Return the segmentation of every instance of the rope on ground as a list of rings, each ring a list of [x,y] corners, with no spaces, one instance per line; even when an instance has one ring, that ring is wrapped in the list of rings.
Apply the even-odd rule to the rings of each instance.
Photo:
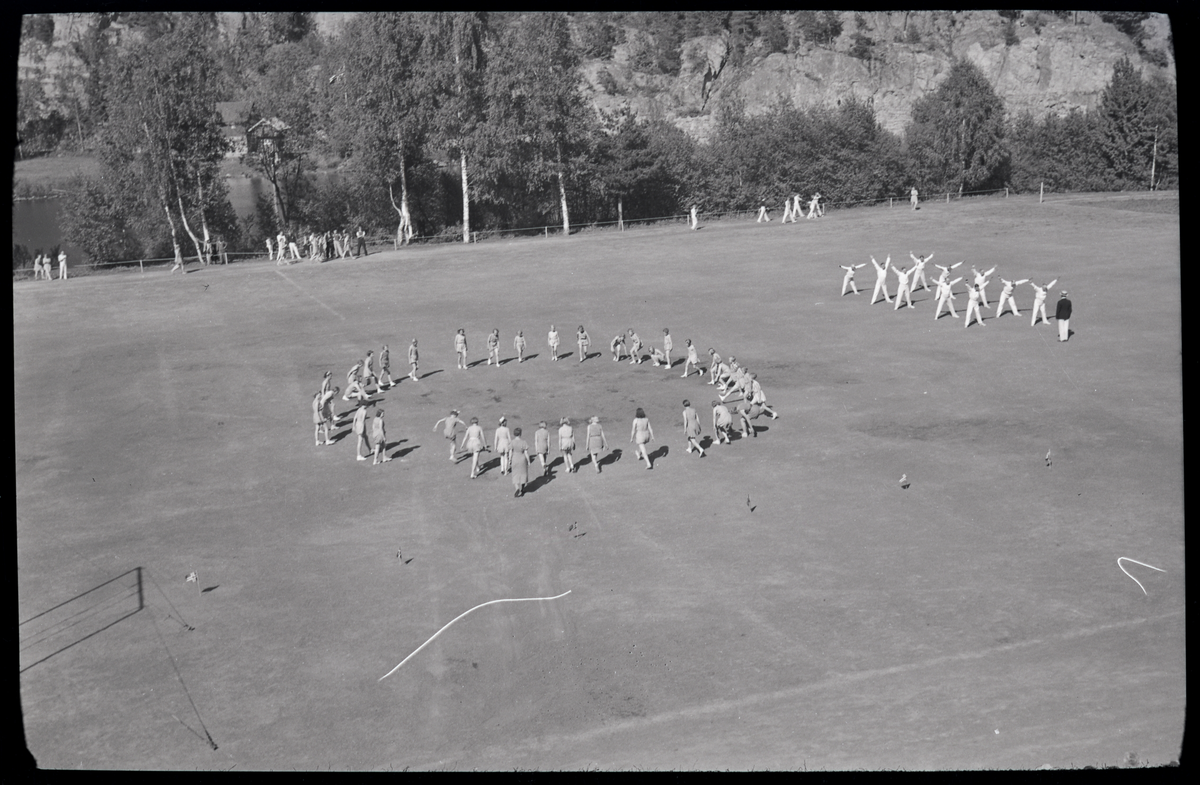
[[[555,600],[570,594],[570,589],[568,591],[554,597],[536,598],[498,599],[483,603],[474,607],[460,615],[448,623],[424,643],[415,650],[390,671],[377,681],[381,681],[391,675],[453,624],[473,611],[486,606],[499,603],[512,602],[542,601]]]

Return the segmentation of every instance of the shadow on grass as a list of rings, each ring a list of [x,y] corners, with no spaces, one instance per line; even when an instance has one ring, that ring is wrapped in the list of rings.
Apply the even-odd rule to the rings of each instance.
[[[655,463],[660,459],[666,457],[669,453],[670,448],[666,444],[653,451],[648,454],[652,464]]]
[[[601,468],[614,464],[619,461],[623,453],[621,449],[613,449],[611,452],[600,459],[599,464]]]

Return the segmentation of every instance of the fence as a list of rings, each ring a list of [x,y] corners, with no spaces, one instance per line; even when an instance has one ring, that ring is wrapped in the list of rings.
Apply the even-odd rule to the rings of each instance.
[[[473,231],[471,241],[475,243],[508,237],[561,236],[564,230],[561,224]],[[689,213],[629,219],[621,221],[598,221],[576,224],[571,227],[572,234],[627,225],[679,224],[689,221]],[[174,257],[89,263],[72,267],[69,274],[85,274],[107,270],[135,269],[144,274],[146,266],[161,266],[174,263]],[[861,200],[850,200],[835,202],[821,202],[822,211],[867,207],[909,207],[909,195],[904,195]],[[949,202],[965,198],[1008,197],[1010,193],[1009,187],[989,190],[939,193],[920,197],[919,202]],[[756,217],[759,208],[745,210],[730,210],[701,213],[706,222]],[[425,245],[462,242],[461,233],[453,234],[443,232],[437,235],[415,235],[409,242]],[[255,259],[268,260],[265,254],[252,251],[227,252],[223,255],[235,262]],[[394,236],[377,235],[368,245],[368,252],[377,252],[381,246],[395,245]],[[22,268],[14,271],[14,280],[32,277],[32,269]],[[183,256],[185,264],[197,262],[195,254]],[[1045,201],[1046,192],[1042,188],[1039,192],[1039,203]],[[224,261],[212,264],[228,264]]]

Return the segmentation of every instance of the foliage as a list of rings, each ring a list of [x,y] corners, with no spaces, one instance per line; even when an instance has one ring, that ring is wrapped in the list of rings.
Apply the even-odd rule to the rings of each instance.
[[[80,178],[75,181],[63,201],[59,217],[59,221],[65,241],[82,249],[87,258],[94,263],[138,258],[142,251],[142,246],[128,222],[128,212],[111,190],[101,180]]]
[[[589,58],[606,59],[610,57],[614,47],[619,41],[619,29],[612,23],[610,14],[597,12],[576,13],[575,20],[575,26],[580,54]]]
[[[1099,110],[1100,122],[1097,140],[1102,154],[1113,177],[1122,185],[1148,181],[1154,130],[1150,117],[1151,94],[1141,77],[1134,69],[1128,58],[1123,58],[1114,65],[1113,78],[1103,92]]]
[[[1004,181],[1008,155],[1004,142],[1005,118],[1004,102],[996,94],[978,67],[966,60],[959,60],[952,67],[949,74],[935,92],[914,102],[911,122],[906,132],[911,174],[917,186],[939,190],[973,191],[997,187]]]
[[[811,11],[801,11],[796,14],[797,24],[799,29],[806,39],[823,46],[831,46],[842,31],[842,23],[836,12],[826,10],[821,12]]]

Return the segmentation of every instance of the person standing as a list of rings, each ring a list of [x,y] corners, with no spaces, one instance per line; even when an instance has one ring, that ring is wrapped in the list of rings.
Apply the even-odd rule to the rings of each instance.
[[[886,284],[886,274],[890,261],[890,254],[881,267],[872,255],[871,261],[876,270],[877,278],[875,286],[870,304],[875,304],[881,289],[886,302],[891,303],[892,300],[887,291]]]
[[[673,347],[673,340],[667,327],[663,329],[664,337],[663,339],[664,349],[665,364],[668,369],[671,367],[672,362],[670,358],[670,354]]]
[[[788,223],[793,218],[791,196],[785,198],[785,207],[782,219],[781,220],[781,225]]]
[[[1056,284],[1057,278],[1048,283],[1043,287],[1037,285],[1033,280],[1028,281],[1035,291],[1035,298],[1031,323],[1031,327],[1036,326],[1039,314],[1039,312],[1043,323],[1050,324],[1046,315],[1045,302],[1048,290]]]
[[[271,238],[266,238],[266,243],[268,250],[268,256],[270,261],[275,261],[275,252],[273,247]]]
[[[529,479],[529,445],[522,437],[522,429],[518,427],[513,430],[513,438],[509,445],[507,458],[515,489],[514,497],[520,497],[524,495],[525,487]]]
[[[698,206],[692,205],[690,212],[690,226],[691,230],[698,230],[699,226],[698,219]]]
[[[380,370],[377,383],[380,390],[393,388],[397,384],[392,378],[390,372],[390,353],[386,343],[382,348],[379,358],[380,366]],[[387,388],[384,387],[384,377],[387,377]]]
[[[366,387],[373,383],[376,385],[376,392],[379,393],[379,384],[373,368],[374,360],[373,350],[367,350],[366,354],[361,364],[361,383],[365,392]]]
[[[312,402],[312,415],[314,426],[314,438],[315,446],[321,446],[320,432],[322,427],[325,423],[322,410],[323,398],[323,392],[319,391],[314,394]],[[326,425],[326,443],[328,440],[328,428]]]
[[[1001,278],[1004,285],[997,303],[995,315],[997,319],[1001,314],[1004,308],[1005,303],[1008,303],[1014,315],[1020,316],[1020,314],[1013,294],[1015,287],[1028,282],[1028,279],[1022,279],[1015,281],[1011,281]]]
[[[457,360],[457,369],[467,369],[467,343],[464,328],[459,328],[455,336],[454,343]]]
[[[575,445],[573,434],[573,430],[570,424],[569,418],[563,417],[560,421],[560,426],[558,434],[560,450],[563,454],[568,473],[572,473],[575,469],[572,456]]]
[[[915,185],[911,188],[910,195],[910,204],[912,210],[918,210],[918,190]]]
[[[357,244],[354,256],[358,258],[360,252],[364,257],[368,254],[366,244],[366,234],[362,226],[359,225],[356,232]]]
[[[892,267],[892,271],[898,276],[898,285],[894,308],[895,311],[900,307],[902,299],[907,302],[907,308],[913,308],[910,291],[910,273],[905,267]]]
[[[352,257],[352,243],[350,233],[348,229],[343,229],[341,236],[341,241],[342,249],[340,257],[344,259]]]
[[[478,475],[478,466],[479,454],[487,449],[484,431],[478,423],[478,417],[472,417],[470,424],[465,431],[461,449],[472,454],[472,462],[470,478],[474,480]]]
[[[493,437],[493,450],[500,458],[500,473],[502,476],[508,473],[509,469],[509,449],[512,439],[512,435],[507,426],[507,420],[505,416],[501,416]]]
[[[653,431],[643,409],[638,407],[632,425],[630,442],[636,445],[636,452],[646,463],[646,467],[649,471],[653,467],[645,446],[653,439]]]
[[[559,334],[554,325],[551,325],[548,335],[548,345],[551,349],[552,355],[551,359],[554,361],[559,361],[558,348],[560,344],[560,339]]]
[[[545,421],[540,421],[539,427],[534,436],[534,450],[540,461],[543,477],[547,474],[549,470],[548,461],[547,461],[550,442],[550,435]]]
[[[61,250],[58,256],[59,270],[59,281],[68,278],[67,257],[65,250]]]
[[[685,368],[681,378],[687,378],[693,370],[703,378],[703,372],[699,365],[699,360],[696,348],[690,339],[685,339],[687,355],[685,362]]]
[[[419,355],[418,350],[418,341],[414,337],[408,349],[408,360],[410,367],[410,371],[409,378],[415,381],[419,381],[417,376]]]
[[[288,242],[288,246],[290,254],[290,259],[288,263],[301,261],[301,254],[298,246],[296,242],[293,240]]]
[[[846,270],[843,282],[841,296],[845,296],[848,288],[852,290],[856,295],[860,294],[854,281],[855,275],[855,270],[865,267],[865,263],[857,265],[841,265],[840,268]]]
[[[366,410],[368,403],[365,399],[360,399],[354,415],[352,429],[356,439],[356,456],[358,461],[365,461],[367,456],[371,451],[366,432],[365,424]]]
[[[500,364],[499,351],[499,345],[500,341],[498,328],[494,328],[487,338],[488,357],[487,364],[491,366],[494,360],[495,365],[498,369]]]
[[[980,302],[982,298],[982,293],[978,283],[968,289],[969,299],[964,327],[969,327],[973,316],[981,326],[986,326],[983,320],[980,309]]]
[[[910,257],[914,262],[911,272],[912,279],[911,291],[915,291],[919,282],[924,291],[929,291],[930,287],[925,276],[924,270],[925,266],[932,258],[934,253],[918,257],[910,252]]]
[[[951,281],[946,280],[947,275],[943,274],[936,283],[937,287],[936,295],[938,299],[937,306],[935,312],[935,320],[939,319],[943,308],[948,307],[953,319],[957,319],[958,315],[954,307],[953,302],[954,296],[952,292],[952,286],[963,280],[961,276]]]
[[[810,201],[809,206],[809,211],[805,219],[812,219],[819,216],[821,212],[819,204],[821,197],[820,193],[816,193]]]
[[[447,417],[438,420],[433,429],[435,432],[444,423],[443,435],[450,443],[450,459],[452,462],[456,461],[457,452],[456,445],[456,429],[458,425],[467,425],[459,417],[459,411],[452,409]]]
[[[390,462],[392,459],[386,456],[386,437],[384,423],[384,410],[378,409],[373,420],[373,429],[372,434],[374,446],[374,457],[373,466],[383,462]]]
[[[523,356],[526,346],[526,340],[523,335],[523,331],[519,330],[514,339],[514,348],[517,353],[517,358],[519,363],[523,363],[524,358]]]
[[[601,472],[599,461],[600,452],[609,448],[598,416],[592,416],[589,421],[586,432],[587,446],[587,450],[597,473]]]
[[[700,457],[704,457],[704,452],[699,442],[701,431],[700,421],[697,413],[691,404],[686,398],[683,402],[684,433],[687,444],[686,452],[691,453],[694,447]]]
[[[334,387],[331,389],[324,389],[320,394],[320,405],[319,409],[321,420],[321,424],[324,431],[324,445],[332,445],[330,437],[332,429],[336,428],[337,424],[333,409],[333,400],[340,391],[339,387]]]
[[[577,343],[579,348],[580,356],[579,362],[582,363],[586,358],[590,344],[590,337],[582,325],[580,325],[577,334]]]
[[[1066,342],[1069,338],[1070,332],[1069,325],[1069,321],[1072,314],[1072,304],[1068,297],[1068,292],[1064,290],[1060,293],[1060,298],[1056,305],[1056,320],[1058,324],[1059,342]]]
[[[988,270],[981,273],[972,266],[972,270],[974,283],[980,292],[980,296],[983,307],[990,307],[986,295],[986,287],[990,280],[990,276],[994,273],[996,266],[994,266]]]

